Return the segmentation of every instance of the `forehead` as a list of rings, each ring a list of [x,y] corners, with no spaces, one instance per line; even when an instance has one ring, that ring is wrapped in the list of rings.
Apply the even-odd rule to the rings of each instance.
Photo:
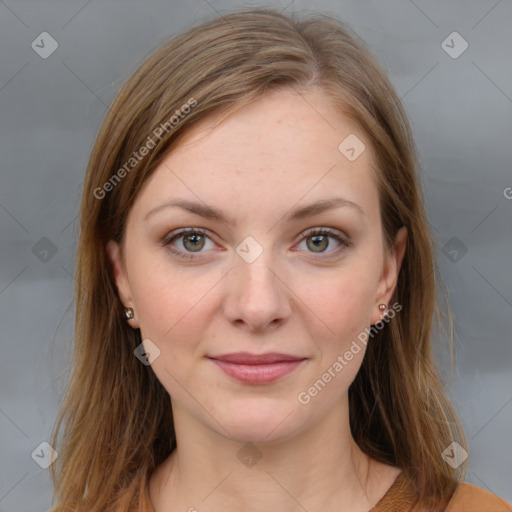
[[[173,198],[184,198],[231,210],[238,216],[263,216],[263,209],[283,212],[283,207],[339,196],[361,205],[369,217],[377,215],[378,195],[372,174],[373,154],[367,137],[356,124],[335,111],[325,96],[316,89],[300,94],[290,89],[276,90],[242,108],[224,119],[222,113],[211,115],[192,126],[152,174],[137,200],[137,208],[142,215],[160,202]],[[361,154],[351,161],[343,152],[347,150],[345,141]]]

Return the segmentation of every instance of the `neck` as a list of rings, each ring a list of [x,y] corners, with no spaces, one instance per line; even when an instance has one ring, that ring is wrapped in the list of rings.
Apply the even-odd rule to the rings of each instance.
[[[382,464],[375,464],[359,449],[350,432],[348,416],[348,399],[316,424],[297,432],[290,433],[286,439],[278,436],[277,430],[284,428],[282,423],[273,432],[273,440],[252,443],[230,439],[196,421],[184,411],[173,404],[177,448],[150,478],[150,498],[155,512],[194,511],[206,510],[210,512],[278,510],[285,512],[321,510],[325,512],[345,510],[353,512],[364,512],[370,510],[391,484],[390,473],[383,475]]]

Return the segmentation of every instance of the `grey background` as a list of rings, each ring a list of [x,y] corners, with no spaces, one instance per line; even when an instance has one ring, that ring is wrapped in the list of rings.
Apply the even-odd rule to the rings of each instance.
[[[184,3],[173,1],[37,1],[0,0],[0,84],[1,176],[0,199],[1,252],[0,281],[0,321],[2,356],[0,360],[0,512],[39,512],[50,508],[51,488],[48,469],[41,469],[30,456],[35,448],[50,435],[67,377],[62,375],[70,351],[73,323],[72,295],[78,207],[84,173],[93,141],[108,106],[121,85],[141,61],[162,42],[191,24],[244,5],[271,5],[259,3],[197,0]],[[511,168],[512,98],[510,49],[512,45],[512,4],[510,0],[469,1],[306,1],[272,3],[289,14],[317,10],[344,19],[368,42],[395,85],[409,115],[420,153],[429,220],[439,241],[438,259],[455,315],[457,371],[449,392],[467,433],[470,457],[468,481],[512,501],[512,450],[509,431],[512,422],[511,331],[512,285],[511,259],[512,177]],[[458,58],[450,57],[440,44],[455,30],[470,44]],[[60,46],[45,60],[30,45],[44,31],[48,31]]]

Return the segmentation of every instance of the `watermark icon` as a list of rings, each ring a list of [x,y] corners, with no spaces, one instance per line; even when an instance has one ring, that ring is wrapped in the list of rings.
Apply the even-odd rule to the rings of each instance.
[[[246,443],[237,453],[238,458],[245,466],[250,467],[254,466],[262,456],[261,451],[252,443]]]
[[[455,263],[459,261],[468,251],[467,247],[461,240],[456,237],[452,237],[443,247],[442,249],[444,253],[451,261]]]
[[[452,59],[456,59],[461,56],[464,51],[469,47],[468,43],[457,31],[453,31],[441,42],[441,47]]]
[[[142,343],[138,345],[134,351],[135,356],[146,366],[151,365],[160,355],[160,350],[156,344],[149,339],[145,339]]]
[[[236,253],[249,264],[253,262],[262,254],[263,250],[262,246],[251,236],[247,236],[236,248]]]
[[[58,42],[47,32],[42,32],[32,41],[31,46],[32,48],[41,58],[46,59],[51,56],[58,47]]]
[[[41,262],[45,263],[49,261],[58,251],[57,247],[51,240],[46,237],[42,237],[32,248],[32,252]]]
[[[48,442],[44,441],[35,448],[31,454],[32,459],[43,469],[47,469],[58,457],[58,453]]]
[[[339,144],[338,149],[349,161],[353,162],[365,151],[366,147],[364,143],[354,134],[350,134]]]
[[[349,349],[345,351],[343,355],[339,355],[334,363],[306,390],[298,393],[297,398],[298,402],[303,405],[307,405],[320,391],[322,391],[331,380],[337,376],[362,349],[360,343],[365,346],[368,342],[369,338],[373,338],[396,314],[402,310],[402,305],[396,302],[391,306],[393,307],[384,312],[382,320],[369,328],[366,328],[357,335],[357,340],[353,339]]]
[[[197,105],[197,100],[190,98],[186,103],[176,110],[169,120],[161,124],[152,131],[152,135],[149,135],[138,151],[134,151],[129,159],[104,183],[102,187],[98,187],[94,189],[93,194],[96,199],[103,199],[108,192],[112,191],[123,178],[134,169],[143,158],[155,147],[157,143],[155,139],[161,140],[164,133],[168,133],[178,125],[180,121],[188,115],[193,107]]]
[[[512,200],[512,187],[508,186],[510,187],[506,187],[503,191],[503,194],[506,199],[511,200]]]
[[[457,469],[468,457],[468,452],[458,443],[454,441],[442,452],[441,456],[452,468]]]

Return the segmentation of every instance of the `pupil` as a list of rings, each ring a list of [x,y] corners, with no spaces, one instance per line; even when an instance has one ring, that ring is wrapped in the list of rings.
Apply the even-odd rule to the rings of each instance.
[[[193,234],[186,237],[185,236],[185,241],[184,243],[187,248],[187,242],[191,243],[192,244],[192,248],[202,248],[202,245],[204,245],[204,241],[201,245],[202,239],[201,241],[202,235],[194,234]]]
[[[311,239],[315,248],[319,248],[323,250],[326,249],[328,242],[327,244],[327,239],[328,238],[323,235],[316,235],[311,237]],[[315,251],[318,252],[320,251]]]

